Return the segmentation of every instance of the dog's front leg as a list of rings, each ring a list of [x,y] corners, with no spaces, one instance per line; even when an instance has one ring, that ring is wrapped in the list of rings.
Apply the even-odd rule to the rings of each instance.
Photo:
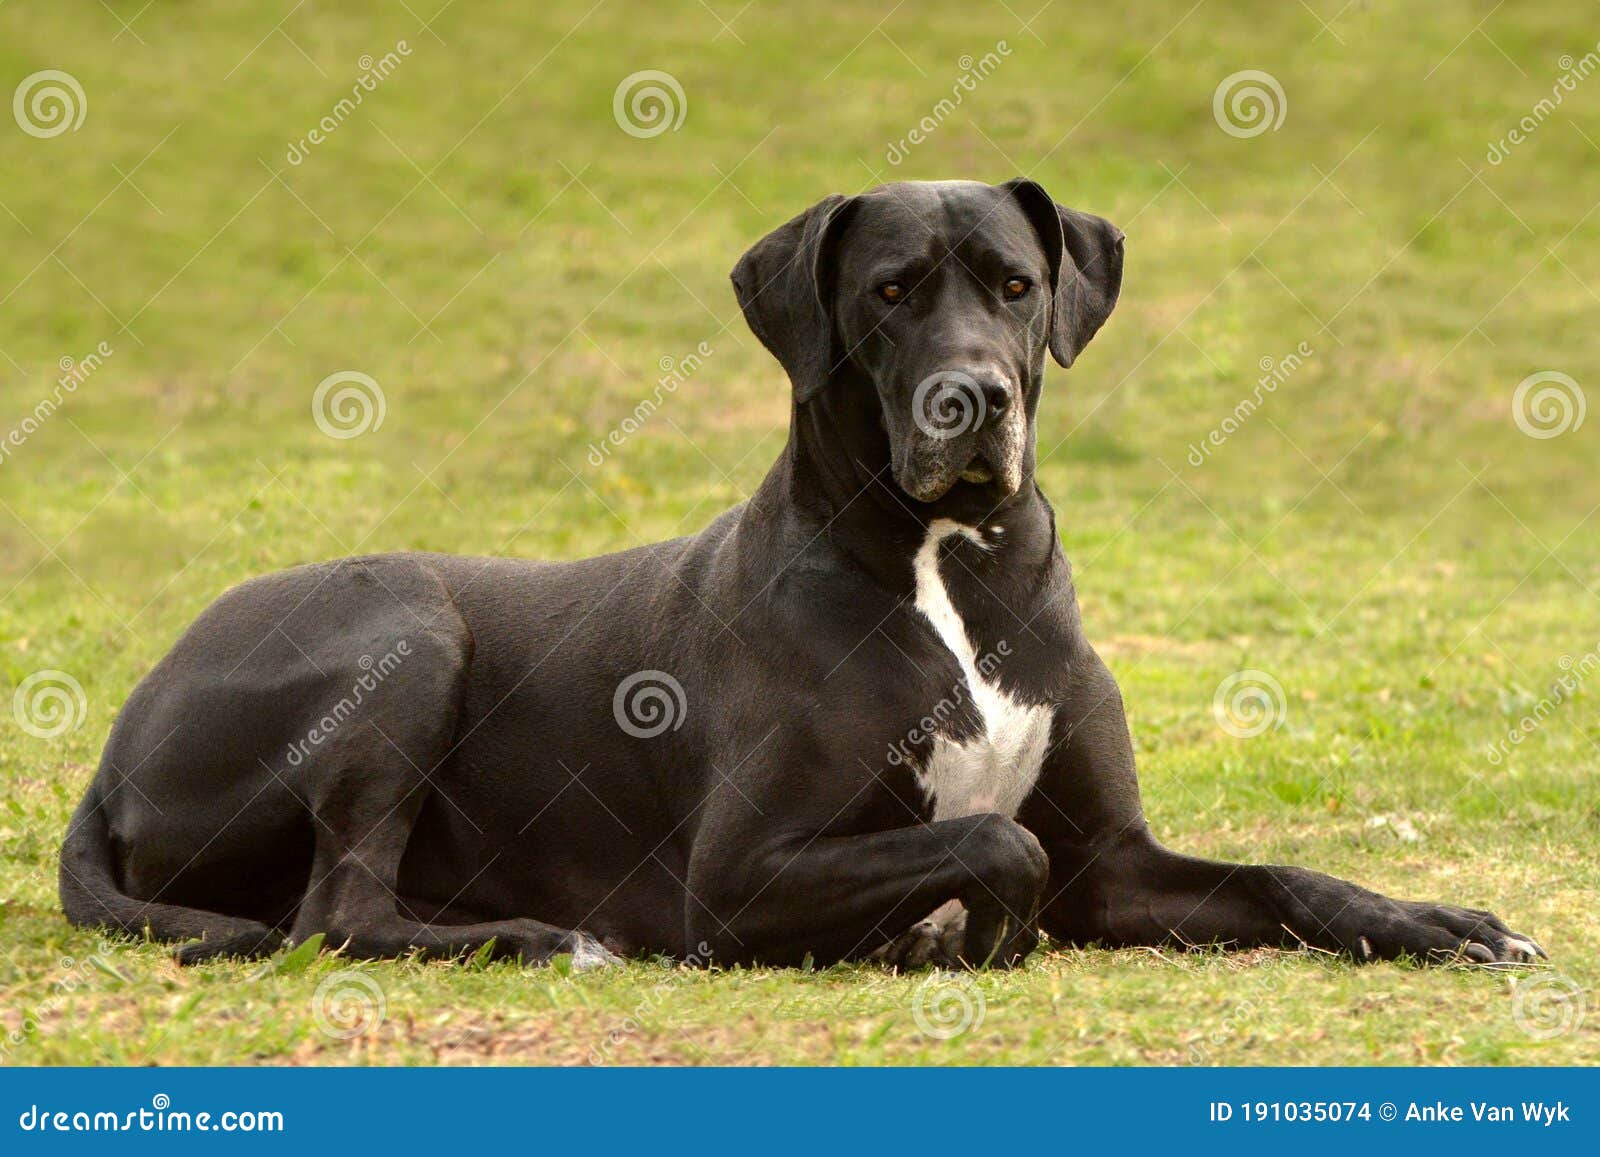
[[[1010,818],[990,813],[856,836],[789,833],[776,838],[714,828],[702,834],[691,860],[687,917],[689,943],[709,943],[714,962],[795,965],[809,956],[819,964],[864,957],[893,940],[924,915],[954,898],[968,910],[962,958],[971,966],[1012,967],[1035,946],[1038,904],[1048,875],[1048,859],[1034,836]]]
[[[1346,881],[1300,867],[1221,863],[1178,854],[1159,844],[1145,824],[1121,697],[1108,670],[1086,645],[1074,669],[1073,693],[1058,709],[1054,745],[1033,796],[1024,804],[1018,819],[1040,835],[1051,861],[1051,878],[1040,918],[1045,932],[1063,941],[1114,946],[1177,944],[1237,947],[1310,945],[1365,961],[1403,956],[1439,960],[1460,956],[1479,962],[1524,961],[1544,954],[1528,937],[1519,936],[1488,911],[1392,899]]]

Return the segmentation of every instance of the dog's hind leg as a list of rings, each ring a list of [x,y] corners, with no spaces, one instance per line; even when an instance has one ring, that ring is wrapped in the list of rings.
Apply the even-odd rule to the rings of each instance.
[[[389,958],[420,950],[424,955],[448,957],[477,951],[492,942],[491,956],[541,964],[558,954],[571,953],[575,967],[588,968],[612,962],[615,958],[592,937],[525,918],[467,924],[438,924],[420,920],[397,890],[399,868],[413,824],[426,796],[420,773],[409,770],[412,782],[398,799],[394,791],[377,791],[372,777],[360,777],[361,789],[351,798],[326,797],[316,805],[317,843],[310,884],[289,935],[296,943],[322,932],[328,945],[356,958]]]
[[[357,958],[389,958],[416,951],[445,957],[478,951],[493,941],[492,956],[541,963],[558,954],[571,953],[578,967],[592,967],[614,959],[593,937],[521,917],[469,924],[444,924],[421,920],[398,888],[400,869],[416,821],[431,793],[438,793],[450,807],[461,810],[432,775],[455,743],[471,648],[465,625],[445,608],[433,606],[426,632],[410,630],[410,652],[314,754],[303,778],[302,800],[311,812],[315,842],[309,881],[290,928],[289,938],[297,943],[321,932],[329,945]],[[468,825],[479,826],[468,813],[460,811]],[[415,626],[397,619],[394,630]]]

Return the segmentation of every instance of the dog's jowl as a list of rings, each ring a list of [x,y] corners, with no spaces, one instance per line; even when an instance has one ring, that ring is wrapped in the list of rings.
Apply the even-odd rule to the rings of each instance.
[[[1057,205],[1036,183],[905,183],[823,200],[760,240],[735,266],[732,285],[749,326],[785,369],[793,390],[789,441],[755,496],[692,537],[572,563],[394,553],[315,564],[245,582],[210,606],[128,698],[62,848],[60,896],[72,922],[182,942],[180,960],[260,954],[319,933],[354,956],[493,951],[534,963],[565,952],[586,966],[623,954],[662,953],[721,963],[851,959],[1017,965],[1045,933],[1060,942],[1311,945],[1368,959],[1411,955],[1514,961],[1540,951],[1485,911],[1393,900],[1307,869],[1214,863],[1159,845],[1144,823],[1122,703],[1110,674],[1086,639],[1051,508],[1035,483],[1036,420],[1047,358],[1071,367],[1113,311],[1122,285],[1123,235],[1104,219]]]

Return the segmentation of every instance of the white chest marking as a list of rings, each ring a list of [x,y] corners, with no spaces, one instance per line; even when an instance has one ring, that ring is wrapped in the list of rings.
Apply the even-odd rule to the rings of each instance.
[[[1022,703],[1002,690],[994,676],[1005,658],[989,651],[980,660],[939,572],[939,551],[944,540],[957,534],[987,550],[980,531],[948,519],[934,519],[914,560],[915,604],[956,659],[984,728],[982,733],[959,741],[936,734],[932,751],[917,779],[934,807],[935,821],[991,811],[1013,817],[1035,784],[1048,745],[1053,713],[1048,705]]]

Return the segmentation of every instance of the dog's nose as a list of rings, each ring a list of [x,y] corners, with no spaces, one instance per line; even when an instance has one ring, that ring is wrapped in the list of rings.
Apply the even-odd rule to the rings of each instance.
[[[982,404],[980,427],[998,419],[1006,412],[1012,401],[1014,391],[1008,379],[995,371],[974,371],[970,376],[979,391]]]
[[[926,377],[915,390],[912,401],[915,420],[925,435],[941,440],[979,431],[996,422],[1010,407],[1016,392],[1008,376],[991,365],[968,369],[942,369]]]

